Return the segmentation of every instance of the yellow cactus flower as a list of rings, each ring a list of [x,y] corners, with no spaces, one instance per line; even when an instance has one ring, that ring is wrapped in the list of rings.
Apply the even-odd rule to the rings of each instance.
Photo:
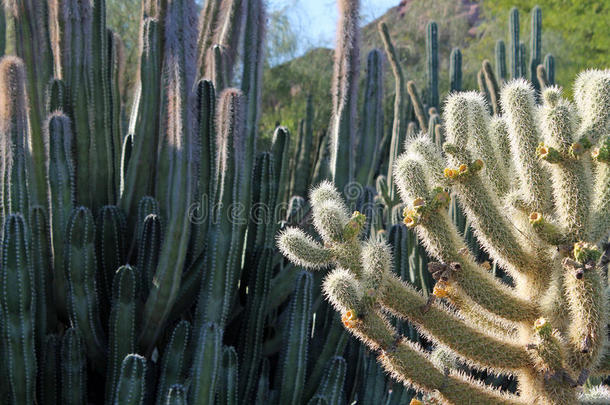
[[[449,168],[445,168],[444,171],[444,176],[448,178],[452,178],[456,177],[457,173],[458,172],[454,169]]]
[[[345,327],[349,328],[353,328],[355,325],[357,319],[357,315],[355,311],[351,310],[347,310],[342,316],[342,321]]]
[[[433,295],[439,298],[445,298],[449,296],[449,293],[447,289],[448,286],[446,282],[438,281],[434,287],[433,291]]]
[[[459,174],[464,174],[468,172],[468,166],[465,164],[461,164],[459,167]]]
[[[409,405],[424,405],[422,404],[424,403],[419,400],[414,398],[410,401]]]

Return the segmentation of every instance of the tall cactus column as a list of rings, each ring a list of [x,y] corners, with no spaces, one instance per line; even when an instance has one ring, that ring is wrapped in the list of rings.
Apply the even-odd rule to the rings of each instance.
[[[339,8],[339,18],[333,76],[332,93],[333,106],[330,126],[331,130],[330,139],[331,148],[330,163],[331,175],[338,188],[343,191],[348,184],[353,178],[354,166],[352,155],[356,126],[356,117],[359,71],[360,64],[359,57],[359,44],[360,40],[359,19],[360,0],[340,0],[338,4]]]
[[[510,68],[511,78],[515,78],[522,77],[522,73],[520,71],[520,52],[519,29],[520,31],[519,22],[519,13],[518,8],[514,7],[510,10],[509,21],[509,33],[510,39],[509,43],[510,49]]]
[[[160,143],[158,153],[158,174],[155,189],[162,217],[166,219],[166,229],[153,284],[144,307],[140,341],[141,345],[148,351],[152,349],[169,315],[177,296],[189,241],[190,220],[188,216],[194,184],[193,150],[195,121],[194,113],[195,93],[195,57],[194,4],[192,0],[173,0],[168,2],[165,23],[165,44],[161,88]]]
[[[542,61],[542,15],[540,7],[536,6],[531,10],[531,31],[530,60],[529,68],[530,72],[530,80],[536,90],[540,90],[540,84],[537,78],[537,67]]]
[[[426,45],[427,75],[428,84],[427,91],[427,104],[428,108],[435,107],[438,111],[439,105],[438,78],[438,30],[437,23],[434,21],[430,21],[427,26]]]

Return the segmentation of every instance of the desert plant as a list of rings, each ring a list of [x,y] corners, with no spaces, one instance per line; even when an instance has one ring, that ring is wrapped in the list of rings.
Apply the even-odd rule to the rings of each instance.
[[[521,78],[508,83],[500,96],[518,182],[509,182],[510,169],[500,166],[502,150],[494,137],[489,138],[491,118],[481,95],[473,92],[457,93],[449,97],[444,110],[446,140],[442,153],[426,134],[413,140],[393,168],[405,207],[405,224],[414,230],[430,255],[438,260],[428,266],[435,279],[434,298],[428,299],[392,274],[392,253],[385,242],[357,238],[366,219],[358,211],[350,215],[340,195],[330,183],[323,183],[311,192],[314,224],[324,246],[294,227],[286,230],[278,238],[279,249],[293,262],[312,268],[336,267],[324,280],[324,293],[342,315],[345,327],[378,354],[378,360],[393,377],[429,394],[444,403],[516,403],[563,404],[578,403],[580,388],[590,374],[607,374],[607,300],[598,245],[610,229],[607,199],[608,188],[607,145],[610,93],[610,71],[593,70],[581,73],[575,84],[575,104],[563,99],[559,87],[546,88],[540,113],[536,112],[534,88]],[[499,282],[475,259],[445,211],[450,201],[447,189],[455,193],[480,242],[496,263],[512,275],[514,288]],[[434,352],[441,350],[469,365],[516,376],[520,387],[518,395],[502,393],[468,379],[451,365],[436,363]],[[438,346],[431,355],[396,333],[386,318],[390,315],[409,321]],[[501,209],[503,200],[509,209]]]

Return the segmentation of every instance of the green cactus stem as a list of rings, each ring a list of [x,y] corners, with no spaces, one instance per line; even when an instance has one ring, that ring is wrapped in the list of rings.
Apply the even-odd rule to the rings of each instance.
[[[507,78],[506,61],[506,49],[505,44],[503,40],[497,40],[495,47],[495,63],[496,77],[503,82],[506,82]]]
[[[510,52],[510,68],[511,78],[515,79],[523,76],[520,71],[521,64],[520,59],[520,48],[519,33],[520,29],[519,20],[519,13],[518,8],[514,7],[510,10],[509,19],[509,34],[510,42],[509,40]]]
[[[128,354],[124,359],[121,365],[120,374],[117,381],[114,405],[122,404],[131,405],[142,405],[145,403],[146,393],[147,360],[142,356],[135,354]]]
[[[86,361],[85,346],[79,330],[73,327],[67,330],[62,338],[61,347],[61,403],[70,405],[74,405],[86,403],[87,391],[87,384]]]
[[[439,104],[438,77],[438,28],[436,22],[432,21],[427,24],[426,45],[427,75],[428,84],[427,87],[427,106],[438,108]]]
[[[458,91],[462,91],[462,54],[459,48],[453,48],[450,55],[450,92]]]
[[[0,274],[2,282],[1,308],[3,313],[3,343],[5,347],[6,359],[4,364],[7,368],[10,388],[10,398],[12,404],[34,403],[36,395],[37,362],[36,355],[36,333],[44,333],[36,330],[36,300],[43,297],[36,297],[36,282],[33,270],[28,241],[29,231],[26,226],[24,218],[18,213],[7,216],[3,226],[3,242],[1,260],[2,265]]]

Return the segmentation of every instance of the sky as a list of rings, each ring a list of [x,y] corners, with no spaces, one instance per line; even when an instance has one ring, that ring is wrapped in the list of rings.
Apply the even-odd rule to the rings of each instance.
[[[286,8],[291,22],[296,25],[297,29],[304,36],[303,41],[303,50],[307,49],[312,46],[322,46],[333,47],[338,13],[336,0],[268,0],[268,6],[270,10]],[[400,0],[361,0],[361,9],[362,23],[365,24],[384,14],[387,9],[398,4]]]

